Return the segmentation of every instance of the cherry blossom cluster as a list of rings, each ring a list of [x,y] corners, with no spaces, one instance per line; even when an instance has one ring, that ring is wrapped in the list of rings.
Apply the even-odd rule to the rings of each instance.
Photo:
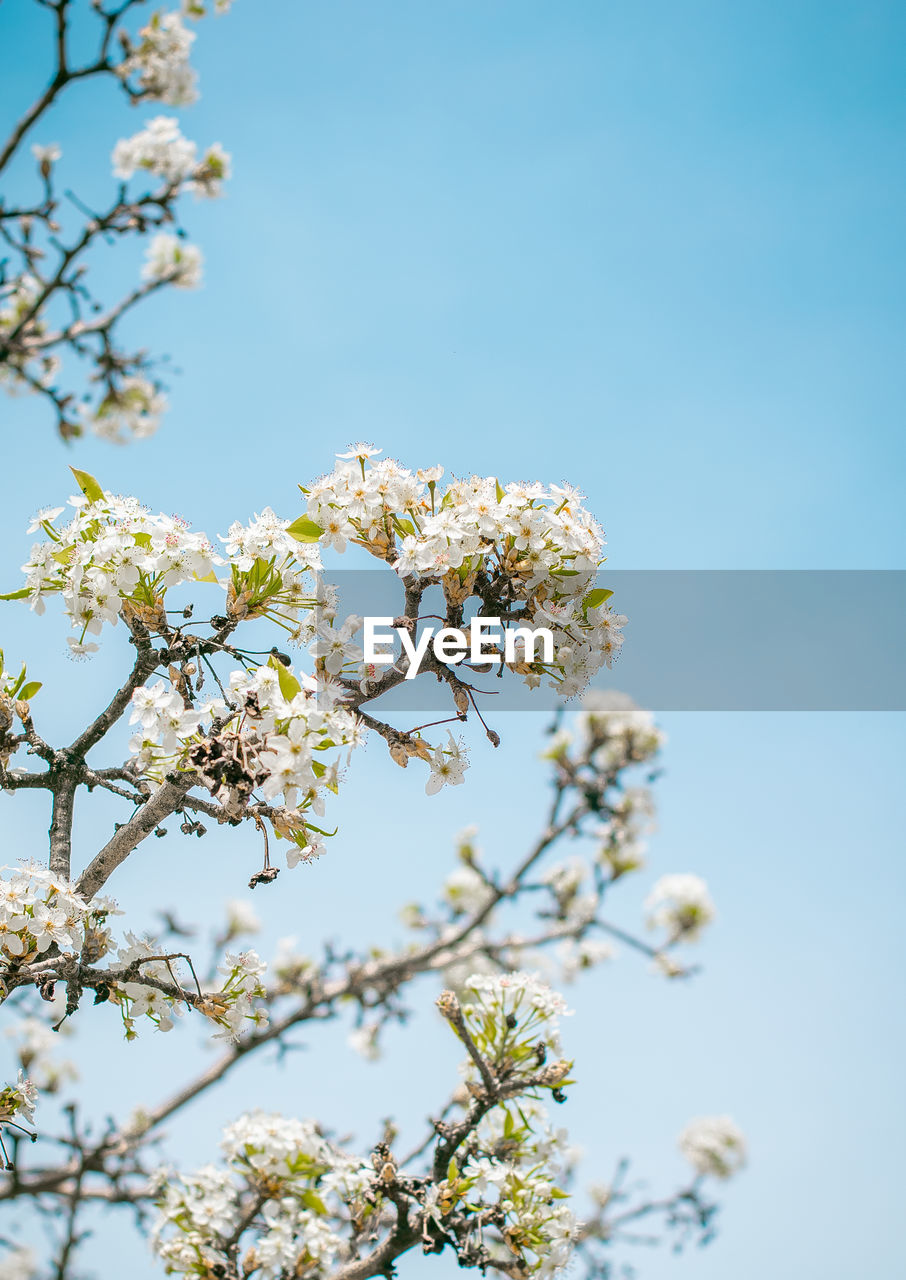
[[[34,544],[29,561],[22,567],[27,576],[24,595],[35,612],[43,614],[47,597],[58,593],[77,635],[68,639],[75,655],[97,650],[97,644],[86,640],[86,635],[99,635],[105,623],[115,625],[124,609],[150,627],[164,619],[164,595],[176,583],[209,579],[213,574],[214,550],[204,534],[192,533],[187,523],[174,516],[153,515],[135,500],[103,492],[92,477],[76,473],[84,487],[82,495],[69,499],[76,515],[60,529],[54,523],[66,508],[49,508],[38,513],[29,531],[41,530],[48,540]]]
[[[492,1061],[505,1060],[517,1068],[535,1058],[538,1039],[543,1039],[546,1048],[554,1052],[560,1049],[559,1018],[571,1015],[564,998],[536,975],[517,971],[492,976],[474,974],[466,981],[462,1001],[462,1012],[466,1023],[481,1053]]]
[[[41,283],[29,270],[0,282],[0,338],[23,325],[30,335],[39,338],[46,327],[41,319],[29,318],[42,292]],[[55,354],[39,352],[15,353],[0,362],[0,384],[8,394],[14,395],[34,389],[49,387],[54,381],[59,371],[61,362]]]
[[[699,1175],[715,1177],[724,1180],[730,1178],[746,1164],[746,1145],[743,1133],[730,1117],[725,1116],[698,1117],[689,1122],[680,1135],[678,1143],[681,1152]]]
[[[93,406],[83,406],[80,413],[81,420],[99,437],[118,444],[149,437],[155,433],[168,406],[167,398],[157,385],[142,375],[126,375]]]
[[[128,138],[118,141],[112,153],[113,175],[127,182],[136,172],[158,177],[174,191],[181,189],[192,191],[198,196],[213,198],[222,195],[222,184],[231,174],[230,156],[218,142],[209,146],[199,159],[197,145],[182,135],[177,118],[158,115],[151,119],[144,129]]]
[[[438,1000],[440,1011],[470,1048],[464,1096],[458,1103],[464,1119],[439,1126],[432,1175],[406,1174],[386,1142],[379,1144],[366,1162],[329,1143],[313,1122],[255,1112],[242,1117],[224,1132],[222,1165],[209,1164],[189,1176],[166,1170],[159,1179],[159,1216],[153,1235],[156,1250],[170,1272],[190,1276],[234,1274],[241,1259],[241,1274],[259,1274],[267,1280],[325,1272],[357,1256],[403,1223],[409,1244],[419,1239],[426,1254],[452,1243],[461,1265],[500,1265],[505,1270],[547,1278],[568,1262],[579,1231],[561,1187],[573,1158],[564,1129],[554,1130],[538,1097],[539,1091],[561,1092],[570,1063],[547,1063],[548,1050],[557,1046],[557,1017],[566,1011],[562,1000],[536,979],[516,972],[490,982],[477,974],[469,985],[472,1003],[461,1007],[449,991]],[[473,1055],[481,1055],[484,1071],[477,1074]]]
[[[38,1272],[38,1259],[33,1250],[26,1246],[21,1247],[14,1247],[0,1257],[0,1280],[34,1280]]]
[[[37,863],[29,863],[20,868],[3,868],[11,874],[0,876],[0,954],[5,960],[23,964],[48,953],[52,947],[57,954],[78,956],[91,963],[104,956],[111,948],[111,937],[106,921],[117,909],[109,899],[97,898],[87,902],[64,880]]]
[[[310,619],[316,606],[324,619],[335,617],[335,593],[314,583],[312,575],[322,567],[319,547],[305,529],[299,530],[299,523],[281,519],[268,507],[245,525],[234,521],[226,536],[220,535],[230,566],[231,577],[227,589],[227,614],[234,622],[256,617],[266,617],[292,634],[298,633],[300,615]]]
[[[618,691],[589,690],[583,698],[581,711],[577,721],[578,743],[593,763],[607,772],[651,758],[666,743],[666,734],[655,722],[652,712],[638,708],[631,697]]]
[[[157,942],[126,932],[126,945],[117,949],[117,964],[108,971],[94,972],[93,985],[103,999],[119,1006],[128,1039],[135,1038],[135,1020],[146,1015],[162,1032],[171,1029],[174,1016],[182,1013],[189,1004],[222,1029],[215,1038],[234,1039],[245,1027],[265,1025],[268,1016],[260,1002],[266,993],[260,979],[266,968],[253,951],[226,955],[219,969],[221,980],[209,990],[197,989],[197,998],[190,1001],[186,988],[178,984],[174,958],[163,953]],[[0,956],[5,962],[20,966],[45,957],[53,961],[70,957],[92,967],[115,948],[107,920],[119,912],[112,900],[97,897],[87,902],[66,882],[39,864],[28,864],[21,868],[5,868],[0,881]],[[45,1025],[32,1018],[9,1032],[20,1040],[19,1059],[44,1090],[51,1091],[72,1069],[47,1058],[48,1042]],[[55,975],[52,968],[45,975],[52,984]],[[0,1000],[7,994],[0,983]]]
[[[527,1273],[548,1276],[568,1262],[578,1231],[577,1219],[563,1202],[568,1196],[557,1183],[564,1178],[569,1155],[565,1131],[554,1133],[537,1095],[549,1091],[556,1101],[562,1101],[572,1063],[549,1057],[560,1052],[559,1018],[569,1013],[563,998],[533,974],[511,972],[492,976],[473,973],[464,984],[461,1002],[450,990],[442,993],[436,1004],[470,1051],[462,1067],[468,1094],[483,1103],[482,1117],[448,1169],[446,1180],[436,1190],[433,1209],[448,1214],[460,1200],[479,1214],[491,1211],[500,1242],[490,1256],[518,1262]]]
[[[148,282],[170,283],[177,287],[189,289],[196,288],[201,284],[203,256],[198,246],[188,244],[179,236],[162,231],[153,237],[147,246],[145,263],[142,269],[142,279]]]
[[[182,1016],[187,1006],[186,994],[175,995],[151,985],[156,981],[172,988],[175,982],[174,960],[161,954],[159,945],[151,940],[126,933],[126,946],[118,950],[120,966],[134,966],[134,980],[117,980],[110,988],[110,1000],[119,1006],[127,1040],[134,1040],[137,1034],[135,1025],[137,1018],[146,1017],[162,1032],[172,1030],[175,1016]],[[264,1002],[266,992],[261,979],[267,967],[253,950],[239,953],[227,953],[218,969],[222,982],[199,991],[193,1007],[221,1029],[212,1039],[236,1041],[244,1030],[266,1026],[269,1017]]]
[[[247,1230],[255,1231],[255,1240],[243,1256],[244,1274],[258,1273],[264,1280],[280,1280],[287,1276],[323,1272],[349,1254],[348,1236],[351,1217],[355,1213],[376,1222],[381,1213],[363,1199],[375,1181],[374,1170],[325,1140],[314,1123],[256,1111],[243,1116],[227,1128],[221,1145],[226,1167],[208,1165],[189,1176],[166,1172],[160,1178],[159,1218],[153,1236],[155,1248],[170,1273],[203,1277],[227,1273],[232,1250]]]
[[[0,1124],[12,1121],[14,1117],[27,1122],[33,1121],[37,1099],[37,1086],[20,1070],[15,1084],[3,1086],[0,1090]]]
[[[455,482],[439,492],[440,468],[414,474],[391,461],[371,463],[371,448],[343,457],[332,475],[306,490],[308,513],[290,522],[267,507],[246,524],[235,522],[222,538],[223,554],[179,517],[151,513],[134,498],[116,496],[83,471],[74,472],[82,493],[69,501],[73,518],[60,525],[64,507],[40,510],[29,529],[44,535],[23,567],[27,585],[7,598],[23,597],[40,614],[50,596],[59,595],[75,632],[68,641],[76,657],[95,651],[103,627],[124,617],[130,629],[164,637],[184,655],[179,673],[169,657],[169,683],[136,686],[132,698],[132,776],[158,785],[174,770],[195,775],[233,819],[252,815],[253,792],[281,806],[267,817],[278,836],[291,839],[290,864],[319,855],[324,832],[311,818],[323,816],[324,792],[338,788],[339,759],[324,753],[359,744],[367,728],[383,733],[394,761],[405,766],[413,755],[428,764],[427,794],[462,783],[469,762],[464,743],[449,732],[434,746],[419,729],[401,732],[360,712],[361,704],[406,677],[398,663],[385,681],[366,668],[357,638],[362,621],[356,614],[338,623],[338,591],[321,580],[323,547],[341,547],[344,535],[329,524],[342,517],[358,541],[399,569],[397,537],[438,540],[438,519],[451,524],[444,543],[455,550],[456,568],[431,567],[414,588],[407,573],[407,601],[439,575],[451,609],[471,590],[514,607],[548,610],[597,568],[600,532],[571,489],[552,487],[556,506],[538,484],[499,486],[496,481]],[[662,738],[644,713],[621,706],[614,714],[590,703],[578,730],[587,765],[613,771],[652,755]],[[190,653],[167,616],[169,588],[192,582],[209,582],[226,592],[219,637]],[[254,618],[266,618],[310,650],[315,677],[293,673],[278,651],[262,666],[222,643],[225,634]],[[640,853],[631,843],[646,818],[643,793],[626,791],[611,805],[609,830],[601,829],[612,871],[640,864]],[[224,697],[200,703],[204,661],[221,652],[237,653],[244,666],[226,678],[229,694],[214,671]],[[530,571],[523,563],[519,521],[540,522],[543,546]],[[449,675],[456,713],[464,719],[469,707],[467,688],[451,668],[436,668],[433,675]],[[578,971],[606,953],[591,944],[564,958],[565,970]],[[582,596],[583,618],[593,630],[605,604],[594,590]],[[575,922],[587,911],[588,894],[573,892],[562,914]],[[568,740],[559,734],[550,748],[551,758],[568,759]],[[556,676],[561,694],[571,691],[561,663]],[[142,404],[143,387],[136,387],[136,414],[152,411]],[[229,575],[219,581],[214,570],[223,566]],[[110,409],[111,429],[116,431],[117,413]],[[485,515],[482,494],[495,510]],[[521,605],[514,593],[524,585]]]
[[[593,586],[605,541],[599,525],[582,505],[582,495],[570,486],[514,483],[503,485],[494,477],[474,477],[439,486],[444,468],[437,466],[413,472],[391,459],[372,461],[382,451],[360,444],[340,457],[335,470],[304,489],[309,519],[320,533],[321,544],[342,552],[351,541],[391,564],[402,578],[441,583],[449,606],[459,610],[473,596],[507,616],[551,630],[554,640],[554,662],[532,661],[524,646],[510,666],[533,688],[545,677],[565,697],[580,691],[603,664],[611,665],[621,648],[624,617],[614,612],[608,602],[612,592]]]
[[[339,748],[351,750],[363,741],[365,731],[359,720],[338,702],[331,702],[331,690],[307,676],[304,684],[277,659],[253,672],[236,671],[231,675],[226,699],[215,699],[201,707],[187,706],[178,692],[161,681],[134,691],[131,719],[140,726],[130,744],[136,766],[146,778],[158,784],[175,768],[193,770],[230,816],[241,817],[256,787],[267,800],[282,799],[283,809],[270,815],[277,834],[291,841],[286,863],[291,867],[321,855],[325,833],[311,818],[324,816],[326,791],[337,791],[340,775]],[[198,731],[206,719],[205,733]]]
[[[131,48],[128,56],[117,69],[124,80],[135,79],[142,96],[176,106],[184,106],[196,101],[198,94],[196,73],[190,64],[191,47],[196,37],[184,24],[180,12],[156,12],[140,31],[137,42]]]
[[[544,1278],[556,1274],[569,1262],[581,1227],[565,1201],[568,1195],[559,1184],[566,1180],[562,1157],[570,1155],[565,1143],[565,1131],[553,1132],[545,1109],[533,1098],[519,1099],[517,1103],[496,1107],[483,1118],[469,1144],[462,1166],[454,1158],[447,1170],[447,1177],[429,1190],[424,1200],[428,1219],[442,1232],[447,1226],[447,1217],[463,1205],[477,1218],[493,1221],[495,1230],[488,1232],[484,1240],[490,1259],[506,1267],[516,1262],[522,1273]]]
[[[37,1135],[24,1127],[23,1122],[33,1122],[36,1106],[38,1091],[34,1082],[20,1070],[15,1084],[5,1085],[0,1089],[0,1162],[0,1167],[10,1171],[14,1166],[4,1140],[4,1130],[10,1128],[18,1134],[26,1134],[34,1141]],[[16,1259],[13,1254],[11,1270],[15,1276]]]
[[[218,141],[204,148],[185,138],[174,115],[155,115],[137,132],[116,142],[112,155],[113,175],[121,181],[113,201],[99,206],[96,193],[84,199],[64,186],[58,166],[63,154],[56,142],[31,141],[31,130],[69,85],[97,76],[121,83],[129,102],[163,102],[182,107],[198,98],[197,76],[189,61],[196,35],[190,20],[228,11],[228,3],[197,1],[155,11],[137,33],[130,21],[136,0],[113,6],[79,6],[64,0],[44,7],[56,14],[55,62],[46,92],[0,144],[0,168],[30,143],[39,181],[30,192],[0,200],[0,214],[7,259],[0,286],[0,385],[11,394],[34,392],[53,408],[60,436],[69,440],[91,431],[118,444],[152,435],[166,406],[163,381],[154,374],[155,361],[142,346],[122,346],[120,320],[148,296],[167,285],[193,289],[201,280],[201,252],[183,241],[178,198],[189,190],[199,197],[219,197],[230,174],[231,158]],[[97,295],[89,256],[95,243],[136,236],[151,237],[140,282],[113,301]],[[99,38],[93,57],[84,54],[93,25]],[[83,225],[73,225],[70,203],[85,213]],[[137,174],[155,182],[129,184]]]
[[[655,884],[646,901],[649,928],[665,930],[671,942],[691,942],[699,939],[704,928],[714,919],[715,909],[705,881],[696,875],[685,873],[664,875]]]
[[[543,1278],[556,1274],[570,1261],[581,1226],[565,1201],[567,1194],[560,1184],[566,1180],[562,1159],[571,1153],[565,1149],[565,1130],[553,1132],[545,1109],[534,1099],[520,1099],[517,1105],[497,1107],[486,1116],[477,1130],[475,1145],[462,1169],[461,1179],[470,1202],[497,1207],[503,1215],[500,1231],[502,1238],[491,1253],[504,1263],[518,1259],[530,1274]],[[507,1151],[506,1160],[484,1153]]]
[[[191,20],[205,17],[209,9],[204,0],[182,0],[181,11],[155,12],[147,24],[141,29],[136,43],[130,43],[128,55],[116,70],[125,81],[134,80],[137,85],[137,96],[159,100],[174,106],[189,105],[198,99],[197,76],[190,64],[190,54],[196,35],[183,23],[183,15]],[[213,0],[210,11],[219,16],[229,11],[233,0]]]

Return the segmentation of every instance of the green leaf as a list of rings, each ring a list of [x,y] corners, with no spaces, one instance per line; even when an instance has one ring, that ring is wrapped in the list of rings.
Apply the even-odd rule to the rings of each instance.
[[[458,1179],[459,1170],[455,1158],[451,1157],[447,1169],[446,1177],[448,1181],[454,1182]]]
[[[70,468],[83,494],[87,497],[90,502],[103,501],[104,495],[102,488],[96,479],[88,473],[75,468]]]
[[[275,655],[271,655],[267,665],[276,670],[281,694],[288,702],[301,691],[301,684],[283,663]]]
[[[505,497],[505,491],[498,480],[495,481],[496,485],[496,493],[497,499],[499,503],[503,501]]]
[[[212,569],[209,573],[203,576],[196,573],[194,576],[194,580],[201,583],[212,583],[217,584],[218,580],[213,570]]]
[[[323,531],[316,523],[306,516],[302,516],[289,525],[286,532],[299,542],[317,542]]]
[[[313,1189],[306,1189],[301,1196],[302,1201],[306,1207],[315,1211],[320,1214],[325,1215],[329,1212],[323,1201]]]
[[[15,600],[27,597],[30,593],[29,588],[22,588],[20,590],[0,595],[0,600]]]
[[[596,608],[611,598],[614,594],[613,590],[599,588],[591,591],[583,600],[583,606],[586,610]]]
[[[504,1138],[508,1139],[512,1138],[515,1132],[515,1121],[511,1112],[508,1109],[505,1113],[504,1132]]]
[[[332,833],[317,826],[310,821],[306,821],[306,828],[324,836],[327,838],[332,838],[337,834],[338,828],[337,826]]]
[[[564,1199],[571,1198],[570,1194],[556,1187],[553,1187],[550,1193],[552,1199]]]
[[[28,702],[36,695],[42,686],[42,682],[33,681],[24,685],[18,695],[20,700]]]

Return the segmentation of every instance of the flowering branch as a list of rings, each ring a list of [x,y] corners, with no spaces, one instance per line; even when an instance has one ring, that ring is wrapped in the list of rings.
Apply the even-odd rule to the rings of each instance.
[[[267,964],[252,950],[228,949],[258,926],[245,904],[235,904],[204,959],[171,914],[158,935],[113,937],[117,905],[100,894],[129,855],[176,817],[183,835],[204,836],[203,818],[252,832],[259,869],[249,884],[271,884],[282,869],[270,860],[271,841],[283,841],[288,867],[317,858],[325,848],[324,809],[342,782],[341,764],[371,732],[382,738],[396,763],[423,762],[428,794],[461,783],[469,760],[457,739],[432,744],[423,733],[473,716],[495,738],[459,665],[433,654],[419,668],[412,655],[428,589],[441,586],[446,624],[462,624],[470,597],[519,619],[549,619],[557,637],[552,659],[501,652],[501,669],[532,686],[545,680],[566,695],[616,652],[622,622],[595,581],[601,536],[574,490],[473,479],[439,490],[440,467],[413,474],[358,445],[331,475],[303,490],[307,513],[292,522],[267,511],[222,536],[223,554],[185,522],[111,494],[81,471],[70,523],[59,525],[62,507],[37,513],[25,587],[7,598],[29,600],[38,613],[58,596],[73,627],[72,653],[88,657],[106,626],[124,622],[134,651],[131,669],[68,747],[52,747],[35,725],[31,706],[42,685],[0,663],[0,786],[51,793],[49,864],[29,863],[0,881],[0,997],[29,1010],[19,1058],[24,1078],[4,1093],[0,1121],[15,1135],[16,1114],[32,1115],[38,1081],[51,1093],[66,1077],[41,1032],[76,1028],[84,996],[117,1012],[130,1041],[146,1026],[172,1032],[182,1014],[205,1020],[225,1046],[217,1059],[166,1097],[93,1137],[88,1130],[37,1138],[39,1150],[61,1145],[66,1155],[28,1166],[12,1137],[12,1164],[0,1198],[57,1204],[65,1228],[54,1245],[58,1274],[71,1274],[85,1206],[98,1201],[144,1214],[157,1205],[156,1249],[171,1273],[276,1280],[317,1272],[343,1278],[381,1276],[407,1251],[453,1251],[461,1266],[543,1278],[575,1255],[600,1275],[614,1243],[633,1238],[636,1222],[662,1220],[670,1233],[709,1232],[713,1209],[696,1183],[671,1195],[629,1202],[614,1185],[584,1228],[570,1207],[571,1162],[541,1103],[566,1098],[573,1063],[560,1055],[557,1018],[567,1010],[546,979],[566,982],[613,957],[612,939],[646,957],[670,979],[692,975],[681,956],[715,914],[705,884],[690,874],[662,876],[644,903],[651,941],[607,918],[609,898],[642,866],[652,804],[645,784],[663,739],[650,716],[619,697],[589,693],[572,732],[555,719],[544,752],[550,771],[550,801],[538,835],[511,865],[493,866],[465,831],[437,903],[404,907],[410,941],[395,950],[326,947],[320,961],[285,947]],[[336,1148],[313,1122],[250,1114],[226,1131],[223,1163],[188,1174],[155,1171],[150,1152],[169,1122],[270,1044],[285,1052],[295,1030],[352,1015],[349,1042],[368,1058],[378,1056],[386,1026],[407,1019],[418,983],[441,982],[438,1009],[467,1053],[463,1082],[436,1113],[428,1139],[400,1160],[389,1132],[364,1159]],[[361,618],[339,619],[336,593],[323,579],[322,548],[341,550],[345,539],[375,555],[403,595],[398,623],[410,640],[379,675],[355,641]],[[743,1138],[724,1116],[693,1121],[680,1143],[698,1175],[725,1178],[742,1163]],[[409,677],[440,681],[452,703],[451,715],[409,728],[392,725],[371,708]],[[72,867],[72,832],[78,806],[97,788],[130,807],[82,869]],[[295,667],[277,645],[263,652],[246,648],[245,625],[256,618],[311,654],[311,671]],[[127,716],[135,727],[127,759],[103,765],[87,761]],[[213,612],[201,621],[196,593],[215,592]],[[43,773],[13,763],[21,753],[43,762]],[[578,853],[552,861],[565,841]]]
[[[182,137],[176,118],[158,115],[133,137],[118,141],[112,154],[113,176],[120,180],[116,197],[104,213],[91,210],[69,189],[59,190],[57,175],[61,151],[55,143],[32,145],[41,195],[11,202],[0,195],[0,236],[10,251],[0,266],[0,381],[11,394],[28,390],[45,398],[53,408],[60,436],[70,441],[88,428],[116,442],[153,433],[166,406],[163,384],[143,350],[124,351],[118,340],[118,322],[138,304],[167,285],[193,289],[201,280],[201,251],[186,242],[178,215],[179,198],[188,192],[207,197],[218,196],[230,171],[229,155],[216,142],[199,156],[195,144]],[[181,12],[156,12],[136,34],[125,19],[147,0],[121,0],[107,9],[101,0],[90,3],[99,29],[95,57],[74,66],[70,55],[71,0],[36,0],[55,17],[54,65],[47,88],[14,126],[0,153],[0,175],[13,159],[25,139],[66,87],[76,82],[105,74],[118,82],[132,105],[153,101],[185,106],[197,97],[196,78],[188,60],[195,33],[185,26]],[[102,304],[90,287],[90,256],[100,244],[151,233],[142,282],[113,304]],[[134,175],[161,181],[140,194],[129,194]],[[204,16],[204,3],[183,4],[183,13],[192,20]],[[70,224],[75,224],[68,245],[60,238]],[[229,3],[216,3],[216,12],[225,12]]]

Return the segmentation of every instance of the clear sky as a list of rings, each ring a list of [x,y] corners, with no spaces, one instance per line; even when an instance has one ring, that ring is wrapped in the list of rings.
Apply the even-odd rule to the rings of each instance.
[[[297,514],[297,484],[324,470],[349,439],[372,439],[407,465],[579,483],[606,529],[614,568],[903,568],[903,399],[906,8],[892,1],[755,3],[468,0],[237,0],[229,17],[203,26],[197,45],[203,100],[183,115],[185,132],[233,152],[235,176],[225,200],[187,210],[187,225],[206,253],[207,283],[198,294],[169,294],[136,313],[132,333],[175,358],[171,411],[157,438],[124,451],[90,441],[69,452],[54,441],[39,405],[0,400],[4,486],[0,569],[5,590],[17,586],[31,512],[70,493],[69,461],[214,534],[265,506]],[[699,951],[704,970],[691,986],[665,985],[627,955],[575,988],[568,1034],[581,1084],[562,1113],[600,1180],[624,1150],[660,1190],[680,1171],[673,1138],[690,1115],[730,1111],[750,1136],[750,1170],[727,1189],[718,1242],[680,1260],[652,1250],[637,1260],[644,1280],[834,1280],[893,1275],[903,1254],[896,1191],[903,1138],[902,895],[904,716],[891,714],[672,714],[649,869],[624,892],[626,920],[635,919],[646,887],[662,872],[694,870],[708,878],[721,917]],[[504,865],[540,818],[539,722],[512,714],[496,755],[478,748],[467,785],[429,800],[374,747],[353,766],[330,856],[253,899],[273,935],[394,938],[391,910],[447,874],[451,833],[474,820],[492,860]],[[456,1058],[425,1006],[414,1052],[401,1031],[376,1067],[354,1058],[339,1027],[308,1035],[309,1049],[226,1084],[173,1134],[185,1162],[208,1160],[220,1124],[254,1104],[318,1117],[371,1141],[383,1115],[405,1110],[416,1124],[444,1096]],[[130,863],[115,888],[143,926],[149,897],[192,902],[211,915],[224,897],[241,895],[249,857],[240,835],[181,846],[173,835]],[[37,620],[8,604],[2,642],[11,658],[34,652],[44,714],[64,732],[86,718],[124,649],[110,638],[93,664],[67,665],[59,615]],[[107,151],[157,110],[129,111],[106,85],[66,100],[35,138],[63,144],[66,181],[88,200],[105,191]],[[114,1065],[114,1079],[93,1094],[100,1114],[158,1096],[179,1055],[194,1056],[194,1032],[122,1046],[104,1009],[90,1012],[85,1058]],[[48,17],[27,0],[0,4],[0,93],[4,118],[29,101],[46,65]],[[46,818],[32,796],[19,795],[5,817],[6,859],[41,851]],[[859,622],[840,601],[840,669],[859,662]],[[118,1275],[100,1241],[90,1252],[104,1280]],[[86,815],[82,846],[103,829]]]

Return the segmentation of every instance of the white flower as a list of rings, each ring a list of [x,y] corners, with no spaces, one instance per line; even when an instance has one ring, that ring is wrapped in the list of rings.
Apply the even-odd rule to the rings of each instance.
[[[137,171],[143,171],[162,178],[169,184],[178,185],[192,173],[196,165],[196,144],[182,136],[176,117],[158,116],[150,120],[144,129],[130,137],[117,142],[112,153],[113,175],[127,181]]]
[[[185,28],[179,12],[163,13],[157,12],[139,33],[140,38],[129,56],[118,68],[119,73],[125,80],[135,73],[146,96],[177,106],[190,104],[197,99],[197,76],[189,64],[190,53],[195,34]]]
[[[242,934],[254,934],[261,931],[261,920],[249,903],[238,899],[231,899],[226,903],[227,921],[227,929],[230,937],[236,937]]]
[[[614,950],[610,944],[601,940],[585,939],[579,941],[568,939],[558,945],[556,951],[562,967],[563,981],[572,982],[581,971],[586,970],[613,958]]]
[[[700,877],[692,874],[671,874],[658,879],[646,901],[649,928],[665,928],[673,940],[693,941],[698,939],[704,927],[714,919],[715,909],[706,884]]]
[[[451,733],[448,733],[448,747],[437,746],[430,762],[431,773],[425,788],[427,795],[436,794],[445,785],[460,785],[463,781],[468,762],[461,745],[456,742]]]
[[[357,459],[362,462],[381,453],[382,449],[377,448],[370,444],[362,442],[350,445],[347,452],[336,455],[338,459],[343,460]]]
[[[231,178],[231,156],[220,143],[213,143],[207,148],[187,185],[198,197],[216,198],[222,194],[222,182]]]
[[[506,1013],[515,1012],[521,1009],[532,1009],[543,1018],[554,1021],[560,1016],[569,1016],[571,1012],[562,996],[553,990],[536,975],[520,971],[490,976],[474,973],[466,982],[466,992],[475,995],[484,1006]]]
[[[27,1247],[15,1247],[0,1257],[0,1280],[34,1280],[39,1273],[36,1255],[31,1248]]]
[[[36,532],[44,526],[45,522],[51,524],[66,509],[63,507],[46,507],[39,510],[33,518],[26,531],[29,534]]]
[[[163,414],[168,406],[167,399],[152,382],[139,375],[124,377],[104,398],[95,410],[86,410],[83,415],[95,434],[114,443],[123,443],[128,440],[148,438],[156,432]]]
[[[494,891],[474,868],[464,865],[457,868],[449,875],[444,883],[444,897],[457,914],[476,914],[494,897]]]
[[[198,247],[185,242],[178,236],[162,232],[153,237],[146,252],[146,263],[142,270],[142,278],[149,282],[169,282],[181,288],[197,288],[201,282],[203,255]]]
[[[513,599],[525,600],[528,621],[551,624],[554,634],[554,662],[527,661],[524,649],[507,663],[531,688],[547,679],[565,697],[582,690],[600,667],[612,664],[620,650],[625,617],[613,612],[603,595],[591,590],[601,557],[603,534],[571,488],[558,488],[549,506],[545,487],[539,484],[501,484],[492,476],[452,481],[442,493],[437,486],[444,470],[437,465],[411,473],[392,460],[373,461],[378,450],[368,444],[356,444],[340,455],[336,468],[307,489],[309,518],[325,531],[324,543],[340,551],[353,539],[391,562],[398,575],[437,579],[457,571],[466,583],[482,570],[492,579],[508,578],[507,591]]]
[[[167,184],[177,189],[183,184],[200,196],[214,197],[222,193],[222,181],[230,177],[230,156],[219,143],[211,144],[199,161],[196,144],[183,136],[176,117],[158,116],[149,121],[145,128],[131,137],[118,141],[112,154],[113,175],[126,181],[137,172],[145,172],[161,178]]]
[[[729,1116],[697,1117],[687,1125],[679,1136],[678,1145],[683,1154],[699,1175],[710,1175],[722,1179],[729,1178],[744,1166],[746,1158],[746,1146],[743,1134]]]
[[[380,1030],[379,1024],[365,1024],[360,1027],[354,1028],[347,1037],[348,1044],[367,1061],[377,1061],[381,1055],[381,1050],[378,1037]]]
[[[62,155],[62,150],[58,144],[33,144],[31,148],[33,155],[43,169],[46,165],[47,169],[54,163],[60,159]]]
[[[362,627],[362,618],[356,615],[350,615],[339,628],[322,624],[318,626],[316,639],[309,647],[309,652],[315,657],[321,660],[326,671],[333,675],[339,674],[348,663],[361,663],[363,659],[363,650],[351,639]]]

